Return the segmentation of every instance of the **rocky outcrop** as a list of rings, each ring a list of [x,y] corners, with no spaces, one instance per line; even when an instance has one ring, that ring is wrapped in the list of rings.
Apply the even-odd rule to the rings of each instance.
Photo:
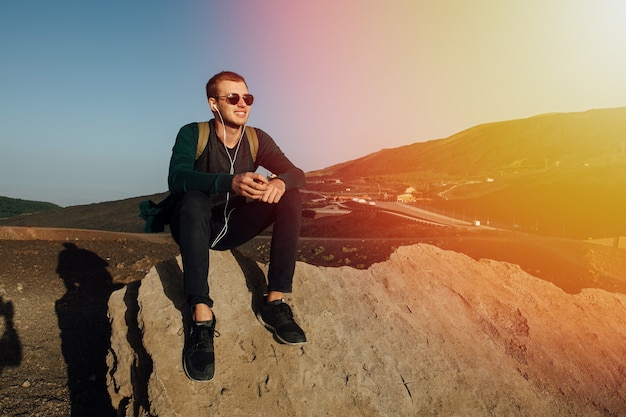
[[[367,270],[316,267],[301,263],[297,265],[291,304],[310,341],[302,347],[279,345],[254,317],[251,301],[263,291],[265,268],[234,252],[212,252],[210,278],[217,319],[216,378],[207,384],[188,381],[180,364],[187,317],[182,295],[182,274],[177,260],[157,265],[145,278],[113,293],[109,302],[112,335],[109,356],[109,394],[120,416],[255,416],[260,415],[295,416],[626,416],[626,296],[598,290],[585,290],[575,296],[530,275],[514,265],[487,260],[475,261],[464,255],[423,244],[398,249],[387,262],[374,265]]]

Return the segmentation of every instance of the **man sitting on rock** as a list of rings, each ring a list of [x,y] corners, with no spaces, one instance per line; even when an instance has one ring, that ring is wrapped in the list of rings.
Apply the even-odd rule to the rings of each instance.
[[[245,79],[236,73],[224,71],[213,76],[206,85],[208,102],[214,117],[209,123],[208,143],[197,158],[199,123],[193,123],[183,126],[178,133],[171,157],[168,180],[170,191],[178,202],[171,219],[171,232],[180,249],[184,272],[184,294],[191,309],[192,321],[190,333],[185,342],[183,364],[187,376],[193,380],[208,381],[213,378],[215,370],[213,339],[216,321],[211,309],[213,302],[209,295],[208,273],[209,265],[209,250],[228,250],[243,244],[273,224],[268,277],[268,291],[263,302],[255,308],[258,318],[281,342],[294,345],[306,343],[305,333],[294,320],[290,307],[283,299],[285,293],[291,292],[296,259],[301,217],[302,203],[298,188],[305,184],[304,172],[292,164],[269,135],[259,129],[255,129],[258,140],[251,140],[245,128],[254,98],[249,92]],[[261,166],[273,173],[270,179],[254,171]]]

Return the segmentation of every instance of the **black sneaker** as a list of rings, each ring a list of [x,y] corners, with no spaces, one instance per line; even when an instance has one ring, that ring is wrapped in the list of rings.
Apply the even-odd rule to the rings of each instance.
[[[213,340],[215,333],[215,328],[216,320],[214,316],[211,321],[206,322],[192,323],[190,334],[185,345],[183,356],[183,367],[186,374],[190,379],[197,381],[209,381],[214,378],[215,368],[215,361]]]
[[[274,336],[279,342],[292,345],[298,345],[306,342],[306,337],[304,332],[297,323],[293,320],[293,314],[289,305],[283,299],[270,302],[261,302],[257,313],[257,317],[266,328],[273,332]]]

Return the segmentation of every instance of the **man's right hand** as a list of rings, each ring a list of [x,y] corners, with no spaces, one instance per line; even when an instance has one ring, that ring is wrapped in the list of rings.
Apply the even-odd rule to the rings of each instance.
[[[232,189],[236,194],[255,200],[260,200],[268,189],[268,182],[267,178],[260,174],[252,172],[245,172],[247,173],[238,174],[233,177],[232,184]]]

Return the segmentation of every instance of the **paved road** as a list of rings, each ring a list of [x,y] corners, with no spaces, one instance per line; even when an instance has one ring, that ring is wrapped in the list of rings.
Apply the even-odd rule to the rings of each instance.
[[[485,225],[477,226],[472,222],[461,220],[409,205],[393,202],[381,202],[377,201],[375,205],[363,204],[353,202],[349,202],[335,206],[333,210],[317,209],[321,212],[338,214],[344,211],[343,209],[351,210],[361,208],[365,210],[377,210],[386,212],[395,215],[407,218],[427,224],[463,228],[477,228],[494,230],[494,228]],[[309,191],[309,193],[319,194],[321,198],[326,196],[323,194]]]
[[[399,213],[411,218],[414,218],[424,220],[437,224],[455,227],[474,227],[473,223],[457,219],[409,205],[392,202],[377,202],[375,206],[384,211]]]
[[[428,224],[461,228],[477,228],[494,230],[494,228],[484,225],[476,226],[473,222],[465,221],[450,217],[437,213],[405,204],[390,202],[376,202],[376,206],[367,206],[373,208],[393,214],[408,218]]]

